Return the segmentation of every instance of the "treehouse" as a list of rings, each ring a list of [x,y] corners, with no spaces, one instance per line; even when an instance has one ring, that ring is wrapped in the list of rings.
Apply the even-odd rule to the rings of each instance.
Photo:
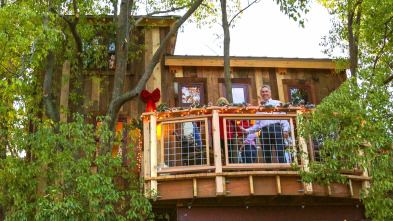
[[[132,122],[132,115],[136,113],[142,117],[143,129],[135,150],[114,147],[114,156],[120,154],[124,156],[129,150],[138,152],[138,173],[144,181],[143,191],[152,204],[156,214],[164,214],[171,220],[353,220],[365,220],[364,209],[359,200],[359,190],[369,185],[368,171],[342,171],[342,176],[348,177],[349,181],[348,185],[335,183],[325,186],[302,182],[299,174],[300,170],[308,170],[309,161],[323,161],[319,154],[322,145],[316,140],[300,136],[298,117],[309,110],[307,105],[319,103],[346,80],[345,71],[338,71],[335,63],[328,59],[277,58],[259,57],[231,57],[231,73],[232,89],[235,105],[216,106],[217,99],[225,96],[223,57],[215,56],[173,56],[176,39],[175,35],[146,85],[146,89],[149,93],[158,88],[162,94],[158,104],[164,104],[168,107],[154,112],[146,112],[146,104],[139,97],[126,102],[120,111],[118,129],[123,129],[123,124]],[[130,59],[125,80],[124,93],[134,87],[154,53],[177,19],[171,17],[147,18],[140,27],[149,26],[138,34],[138,38],[129,37],[137,45],[145,45],[146,50],[141,53],[139,59]],[[85,78],[85,95],[86,112],[95,117],[104,114],[111,98],[115,68],[113,48],[108,44],[109,56],[108,67],[99,69],[91,70],[92,74]],[[262,143],[263,128],[255,132],[253,141],[242,129],[253,128],[257,123],[272,121],[288,125],[290,136],[273,138],[269,146]],[[266,107],[260,104],[259,88],[263,85],[270,85],[272,98],[287,103],[300,104],[280,107]],[[61,105],[72,108],[68,92],[72,89],[72,82],[63,81],[60,98]],[[70,63],[65,61],[61,74],[65,80],[70,73]],[[134,143],[125,132],[123,136],[124,143]],[[67,116],[62,115],[62,120],[67,120]],[[256,148],[250,149],[250,142]],[[267,130],[276,130],[267,126]]]

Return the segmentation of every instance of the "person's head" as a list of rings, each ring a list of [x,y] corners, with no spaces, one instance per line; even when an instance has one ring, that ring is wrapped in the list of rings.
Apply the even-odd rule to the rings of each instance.
[[[260,88],[260,93],[262,100],[266,100],[265,101],[271,98],[271,90],[269,86],[267,85],[262,85]]]
[[[223,105],[229,105],[229,103],[227,99],[223,97],[220,97],[216,102],[216,106]]]

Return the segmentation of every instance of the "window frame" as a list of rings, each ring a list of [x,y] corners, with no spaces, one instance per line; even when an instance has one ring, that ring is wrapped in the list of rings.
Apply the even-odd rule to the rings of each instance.
[[[183,103],[182,100],[181,91],[182,87],[198,87],[200,92],[200,102],[201,104],[205,104],[204,84],[205,83],[199,82],[192,83],[184,82],[178,82],[178,102],[179,106],[183,107],[188,106],[189,106],[193,103]]]
[[[291,89],[307,89],[308,95],[308,103],[306,102],[305,104],[315,104],[313,99],[312,92],[312,87],[309,85],[299,85],[296,84],[292,85],[287,85],[286,88],[287,88],[288,102],[292,102]]]
[[[235,88],[243,88],[244,96],[245,103],[249,103],[250,101],[249,102],[249,97],[248,84],[246,83],[232,83],[232,89]],[[227,98],[226,97],[226,87],[224,82],[222,85],[222,91],[223,97]],[[233,96],[233,91],[232,94]]]

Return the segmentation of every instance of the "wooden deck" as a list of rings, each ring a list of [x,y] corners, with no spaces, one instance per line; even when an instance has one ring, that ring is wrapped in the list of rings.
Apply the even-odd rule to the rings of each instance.
[[[183,110],[174,110],[157,113],[146,113],[142,115],[144,122],[144,142],[142,162],[140,175],[144,178],[145,184],[144,188],[147,198],[156,199],[156,203],[174,202],[181,205],[206,200],[216,204],[218,199],[223,202],[233,199],[260,199],[260,203],[270,199],[293,197],[293,202],[300,202],[299,199],[326,198],[357,203],[360,196],[359,191],[370,183],[367,171],[343,171],[343,176],[347,176],[349,181],[347,185],[332,182],[329,186],[320,186],[315,183],[304,183],[298,174],[298,170],[308,170],[309,161],[320,159],[315,156],[317,147],[309,138],[305,139],[297,135],[296,116],[306,111],[301,108],[264,109],[260,107],[205,107]],[[233,121],[238,124],[245,120],[252,123],[256,120],[270,120],[274,119],[287,120],[291,126],[290,136],[293,141],[288,144],[292,153],[289,157],[292,163],[264,163],[262,156],[260,162],[258,156],[254,163],[247,163],[231,162],[229,151],[229,142],[225,141],[225,146],[223,150],[220,143],[219,118]],[[195,125],[201,125],[201,146],[191,154],[191,158],[195,156],[196,151],[200,151],[201,156],[200,160],[189,161],[190,154],[185,157],[183,144],[177,140],[173,133],[180,125],[186,122],[191,122]],[[296,153],[301,150],[306,153],[298,159]],[[257,111],[270,112],[263,114],[256,114]],[[240,142],[244,137],[236,135]],[[276,112],[284,112],[287,114],[277,114]],[[231,148],[235,147],[233,143]]]

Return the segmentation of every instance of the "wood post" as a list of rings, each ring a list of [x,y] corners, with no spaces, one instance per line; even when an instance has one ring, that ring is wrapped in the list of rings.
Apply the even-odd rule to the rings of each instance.
[[[212,121],[213,140],[214,156],[215,170],[216,174],[221,174],[222,172],[222,168],[221,149],[220,138],[219,117],[218,110],[213,110]],[[216,178],[216,195],[223,195],[225,194],[224,189],[224,183],[223,176],[221,175],[217,175]]]
[[[348,186],[349,184],[350,196],[351,197],[355,196],[354,195],[353,191],[352,180],[351,179],[347,179],[349,180]]]
[[[193,178],[193,197],[197,197],[197,179],[195,178]]]
[[[150,118],[150,140],[151,144],[150,146],[151,150],[150,155],[150,165],[151,175],[149,175],[153,178],[157,178],[157,119],[156,115],[151,115]],[[154,198],[157,196],[157,180],[153,180],[149,181],[151,182],[150,186],[152,193],[151,197]]]
[[[279,100],[285,103],[287,102],[284,95],[285,94],[283,85],[283,81],[284,77],[287,72],[287,68],[277,68],[276,71],[276,75],[278,91]]]
[[[298,140],[300,149],[304,154],[302,154],[301,159],[302,164],[303,168],[306,172],[309,172],[309,165],[308,150],[306,140],[299,134]],[[312,183],[303,183],[304,187],[304,193],[307,194],[313,194]],[[297,119],[297,124],[299,127],[299,122],[298,118],[302,113],[301,111],[297,111],[298,116]],[[292,123],[291,126],[292,128]]]
[[[251,175],[249,175],[249,179],[250,189],[250,195],[254,195],[254,191],[253,176]]]
[[[141,167],[141,171],[142,177],[150,177],[150,127],[149,122],[148,120],[144,118],[143,121],[143,139],[144,137],[143,143],[144,145],[142,153],[143,159]],[[150,184],[150,180],[149,183],[145,182],[145,186],[144,188],[146,197],[149,198]]]
[[[370,188],[370,181],[368,180],[363,180],[362,183],[362,187],[365,191],[366,195],[368,195],[368,188]],[[367,168],[364,168],[363,171],[362,176],[367,177],[369,177],[369,173]],[[363,155],[364,154],[362,150],[360,150],[359,153],[361,155]]]
[[[155,27],[148,30],[146,30],[145,41],[148,46],[148,49],[146,50],[145,57],[146,58],[145,63],[146,61],[145,66],[147,66],[149,62],[160,45],[160,36],[159,27]],[[151,92],[157,88],[161,91],[162,91],[161,84],[161,63],[158,63],[155,67],[151,76],[147,82],[146,85],[146,90],[150,91]],[[161,103],[161,99],[158,103],[159,104]]]
[[[280,176],[278,175],[276,175],[276,180],[277,190],[277,194],[280,195],[281,195],[282,191],[281,190],[281,185]]]
[[[61,86],[60,101],[60,105],[64,107],[64,108],[68,108],[69,94],[70,74],[70,61],[68,60],[66,60],[63,64],[61,82]],[[60,114],[60,121],[65,122],[67,122],[67,118],[66,111],[61,111]]]

